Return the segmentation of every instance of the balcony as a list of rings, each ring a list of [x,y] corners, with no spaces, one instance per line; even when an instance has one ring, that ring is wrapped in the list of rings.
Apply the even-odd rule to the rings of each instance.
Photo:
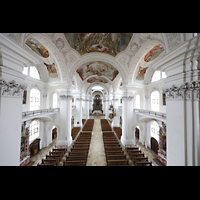
[[[143,116],[148,118],[152,118],[164,121],[165,123],[166,121],[166,113],[156,112],[158,111],[152,111],[140,109],[134,109],[135,114],[139,114]]]
[[[22,112],[22,119],[23,121],[32,119],[38,117],[36,118],[40,117],[38,118],[45,117],[50,118],[52,114],[55,114],[60,112],[60,108],[48,108],[50,109],[45,109],[30,111]]]

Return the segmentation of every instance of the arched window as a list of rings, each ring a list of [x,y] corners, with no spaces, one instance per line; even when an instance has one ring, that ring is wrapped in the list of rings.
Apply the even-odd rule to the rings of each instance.
[[[53,96],[53,108],[57,108],[58,106],[58,97],[56,93],[54,93]]]
[[[34,66],[30,66],[30,77],[34,78],[39,80],[40,78],[37,68]]]
[[[140,109],[140,95],[136,95],[136,108],[139,109]]]
[[[159,125],[158,124],[155,120],[151,122],[151,137],[154,137],[159,143]]]
[[[151,110],[158,111],[159,111],[159,92],[158,91],[154,91],[153,93],[152,91],[151,98]]]
[[[161,79],[160,72],[161,71],[155,71],[152,78],[152,82],[153,82],[157,81]]]
[[[162,79],[167,77],[165,72],[161,71],[155,71],[152,77],[151,83],[152,82],[154,82]]]
[[[37,89],[32,89],[30,92],[30,111],[37,110],[41,109],[40,108],[40,91]]]
[[[39,121],[37,120],[35,120],[31,122],[30,127],[29,138],[29,142],[30,142],[39,136]]]

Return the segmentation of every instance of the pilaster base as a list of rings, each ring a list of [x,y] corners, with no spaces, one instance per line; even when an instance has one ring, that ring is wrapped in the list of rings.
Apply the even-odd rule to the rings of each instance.
[[[65,146],[69,147],[71,145],[72,141],[72,137],[71,137],[67,140],[57,140],[57,146],[61,145],[59,146]]]
[[[121,138],[121,142],[123,146],[128,147],[134,147],[135,145],[135,140],[133,139],[124,139],[122,136]]]

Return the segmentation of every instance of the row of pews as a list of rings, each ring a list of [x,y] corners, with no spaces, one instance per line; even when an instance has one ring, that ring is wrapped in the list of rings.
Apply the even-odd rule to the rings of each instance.
[[[133,162],[134,166],[152,166],[152,163],[148,161],[148,157],[146,157],[138,147],[128,147],[130,148],[126,148],[126,150],[129,155],[129,156]]]
[[[82,131],[92,131],[93,130],[94,120],[95,119],[88,119],[85,123],[82,129]]]
[[[38,162],[37,166],[58,166],[59,162],[60,162],[64,155],[67,151],[67,148],[56,148],[56,147],[52,149],[53,150],[48,153],[50,154],[45,156],[47,157],[44,159],[42,159],[42,163],[39,164]]]
[[[120,139],[122,135],[122,131],[121,127],[113,127],[113,129],[117,135],[119,139]]]
[[[73,141],[79,132],[81,128],[82,127],[73,127],[71,131],[71,134]]]
[[[107,132],[103,132],[103,139],[105,152],[107,164],[107,166],[131,166],[129,165],[129,161],[126,157],[123,150],[114,133],[115,132],[109,131],[111,132],[105,131]]]
[[[92,132],[80,132],[80,133],[73,145],[70,151],[66,157],[66,161],[63,161],[63,166],[86,166],[86,165],[88,154],[91,138],[91,136]]]
[[[110,124],[107,119],[101,119],[101,125],[102,131],[112,131],[112,129],[110,125]]]

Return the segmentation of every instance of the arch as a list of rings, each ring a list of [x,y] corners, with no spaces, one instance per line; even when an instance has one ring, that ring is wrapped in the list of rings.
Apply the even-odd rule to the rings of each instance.
[[[135,55],[136,56],[133,56],[130,62],[128,74],[128,83],[130,83],[130,84],[134,82],[134,79],[136,76],[138,68],[138,66],[144,57],[155,45],[160,44],[164,46],[165,49],[165,45],[162,41],[158,40],[148,40],[144,42],[141,47]],[[149,63],[148,62],[148,66],[155,62],[156,60],[157,62],[157,58],[154,60]]]
[[[44,45],[50,53],[49,58],[43,58],[37,57],[42,63],[44,65],[41,67],[45,66],[43,63],[44,62],[47,60],[52,60],[52,58],[55,62],[58,75],[59,76],[61,81],[67,81],[68,79],[67,75],[70,74],[65,66],[65,60],[62,54],[58,49],[50,37],[45,33],[33,33],[31,34],[25,35],[23,39],[23,47],[27,49],[25,45],[26,40],[30,38],[34,38],[36,39]],[[32,51],[28,51],[31,52],[33,55],[33,52]]]
[[[88,62],[93,62],[100,61],[105,62],[110,64],[119,71],[119,75],[121,76],[123,81],[125,82],[126,80],[126,74],[124,70],[120,64],[116,60],[113,56],[107,54],[101,53],[91,52],[93,53],[85,54],[79,59],[79,60],[74,63],[70,70],[69,75],[69,82],[70,84],[71,80],[75,73],[78,68],[82,65]]]
[[[89,85],[86,89],[86,94],[88,94],[90,89],[95,86],[97,86],[97,85],[102,87],[106,90],[107,94],[110,94],[109,90],[106,85],[105,87],[105,84],[101,83],[96,84],[98,83],[93,83]]]

